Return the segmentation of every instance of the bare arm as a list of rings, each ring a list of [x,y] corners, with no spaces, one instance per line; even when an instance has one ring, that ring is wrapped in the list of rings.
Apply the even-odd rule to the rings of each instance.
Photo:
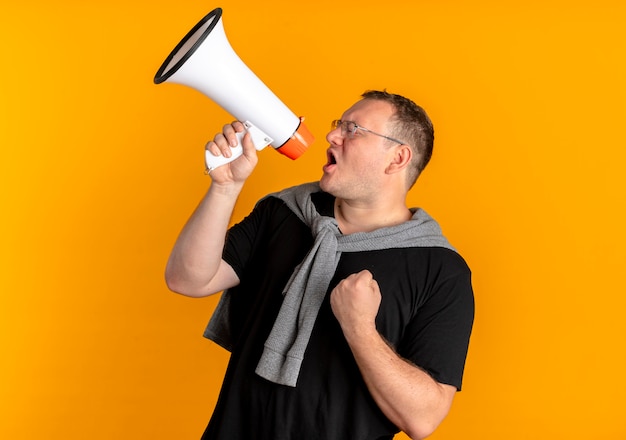
[[[211,171],[212,182],[208,191],[180,233],[168,260],[165,275],[167,285],[171,290],[188,296],[199,297],[216,293],[239,283],[239,279],[232,268],[221,259],[230,220],[235,204],[244,184],[256,165],[257,161],[256,151],[248,134],[242,139],[243,155],[230,163],[219,167]],[[230,148],[237,145],[236,131],[240,132],[244,129],[242,123],[236,122],[231,125],[226,125],[222,133],[217,134],[213,140],[207,144],[206,148],[216,155],[223,154],[230,157]]]
[[[443,420],[450,409],[457,388],[452,386],[438,383],[430,375],[401,357],[393,350],[376,330],[375,321],[381,299],[379,287],[368,270],[352,275],[341,281],[331,294],[331,305],[355,358],[364,379],[372,396],[382,411],[392,422],[413,439],[422,439],[430,435]]]

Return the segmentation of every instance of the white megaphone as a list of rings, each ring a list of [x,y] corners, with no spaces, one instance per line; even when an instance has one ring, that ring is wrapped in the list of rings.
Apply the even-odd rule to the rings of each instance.
[[[313,141],[313,137],[301,118],[292,113],[242,61],[233,50],[226,37],[221,19],[222,9],[217,7],[195,25],[173,50],[156,73],[154,80],[156,84],[170,82],[189,86],[203,93],[238,120],[243,122],[257,150],[261,150],[269,145],[293,160],[302,155]],[[238,134],[239,145],[232,149],[232,157],[215,156],[206,150],[205,160],[208,171],[235,159],[242,154],[241,140],[244,133]]]

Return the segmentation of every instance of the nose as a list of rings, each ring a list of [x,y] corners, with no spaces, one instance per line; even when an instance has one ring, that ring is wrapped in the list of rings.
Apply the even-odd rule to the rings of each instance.
[[[337,128],[331,130],[326,136],[326,140],[331,144],[340,145],[343,141],[343,137],[341,129],[341,127],[337,127]]]

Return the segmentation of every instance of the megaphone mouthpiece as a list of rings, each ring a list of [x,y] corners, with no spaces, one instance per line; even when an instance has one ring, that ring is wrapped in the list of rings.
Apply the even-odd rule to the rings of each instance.
[[[199,21],[178,44],[163,63],[155,75],[154,81],[157,85],[166,82],[177,83],[191,87],[206,95],[238,120],[248,122],[272,139],[270,145],[292,159],[299,158],[313,141],[313,137],[303,122],[303,118],[298,117],[286,107],[266,85],[244,64],[231,47],[224,32],[222,20],[222,8],[216,8]]]

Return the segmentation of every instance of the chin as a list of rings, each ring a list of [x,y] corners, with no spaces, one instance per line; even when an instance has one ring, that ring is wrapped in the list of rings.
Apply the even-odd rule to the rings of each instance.
[[[319,185],[321,189],[325,192],[330,193],[332,188],[332,186],[329,182],[329,177],[325,174],[324,174],[319,181]]]
[[[320,189],[325,192],[337,198],[340,192],[338,186],[333,184],[328,177],[325,176],[320,179],[319,184]]]

